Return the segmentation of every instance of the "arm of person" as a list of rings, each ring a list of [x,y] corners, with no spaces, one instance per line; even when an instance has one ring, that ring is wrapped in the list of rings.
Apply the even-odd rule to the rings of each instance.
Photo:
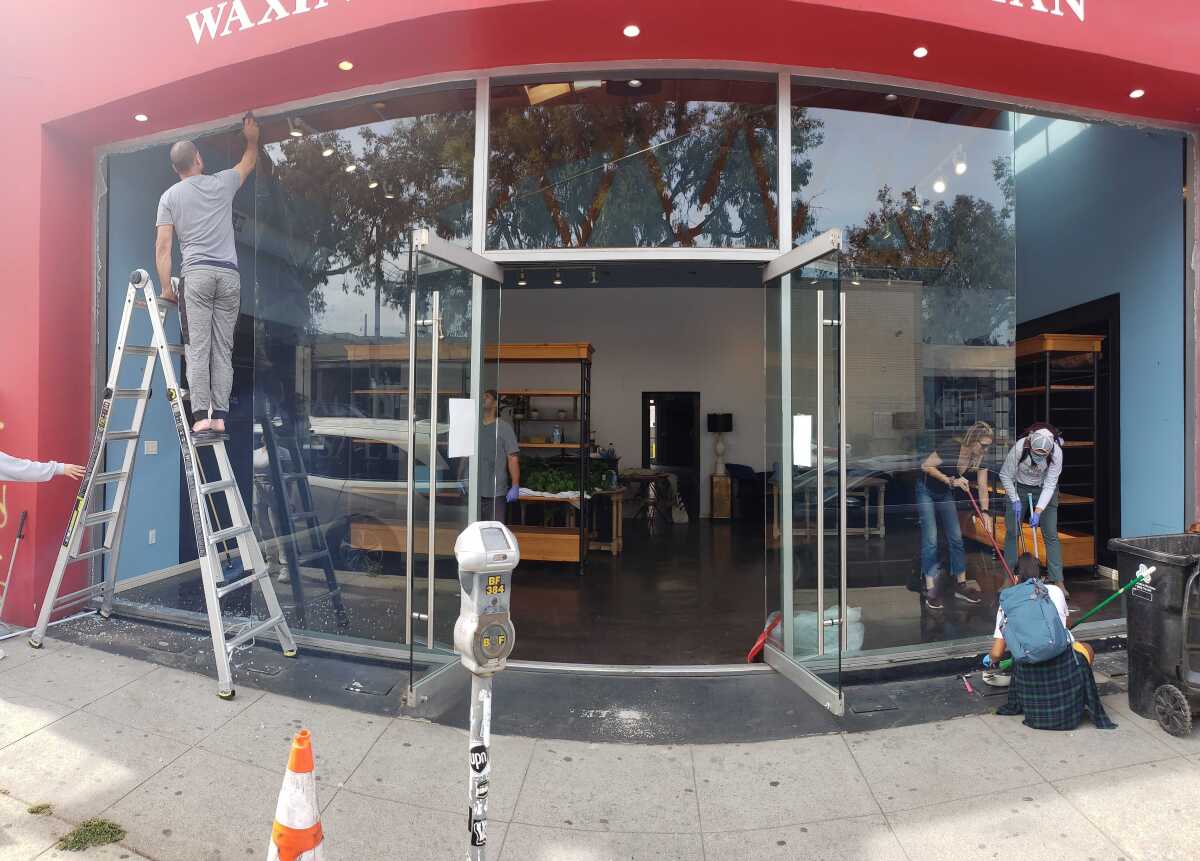
[[[159,224],[156,229],[155,252],[156,267],[160,289],[160,294],[163,299],[169,301],[176,301],[174,287],[171,280],[172,258],[173,228],[172,224]]]
[[[984,517],[985,521],[985,525],[990,531],[991,527],[991,520],[989,515],[990,501],[990,489],[989,474],[986,468],[980,467],[977,471],[977,491],[980,511]]]
[[[46,482],[59,475],[69,475],[77,480],[82,477],[83,469],[77,465],[61,463],[55,461],[40,462],[19,458],[0,452],[0,481],[39,482]]]
[[[1019,440],[1012,448],[1007,455],[999,473],[1001,481],[1007,495],[1012,502],[1019,504],[1020,500],[1015,483],[1015,476],[1024,440]]]
[[[1006,650],[1006,644],[1003,636],[994,638],[992,647],[989,653],[991,657],[992,667],[998,666]]]
[[[936,450],[928,455],[921,465],[922,470],[926,475],[931,477],[944,484],[950,485],[950,478],[941,472],[939,468],[943,461]]]
[[[1063,452],[1056,443],[1052,452],[1053,461],[1049,466],[1035,510],[1040,514],[1050,502],[1056,491],[1062,469]]]
[[[507,458],[507,466],[510,478],[511,487],[520,487],[520,464],[518,454],[510,454]]]
[[[254,170],[257,162],[260,132],[257,120],[251,115],[247,115],[243,121],[243,132],[246,142],[246,146],[242,158],[234,168],[240,179],[239,186],[243,183]]]

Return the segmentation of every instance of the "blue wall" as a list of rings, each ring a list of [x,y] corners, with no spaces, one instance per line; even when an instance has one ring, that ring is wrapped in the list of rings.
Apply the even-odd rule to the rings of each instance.
[[[154,394],[149,404],[135,466],[117,579],[128,578],[179,563],[180,454],[173,420],[165,398],[161,371],[155,371]],[[155,225],[158,200],[163,191],[177,179],[171,170],[165,147],[108,157],[108,355],[110,367],[130,274],[136,268],[146,269],[157,282],[154,264]],[[146,312],[135,308],[129,344],[150,344],[151,330]],[[138,357],[125,358],[119,383],[123,386],[138,385],[144,360]],[[130,401],[118,401],[112,426],[120,430],[130,425],[133,408]],[[124,442],[109,444],[109,469],[117,469]],[[180,343],[177,314],[169,315],[167,333],[174,343]],[[158,442],[158,455],[146,456],[144,448],[146,439]],[[148,545],[148,530],[157,529],[157,544]]]
[[[1186,319],[1182,139],[1177,135],[1021,116],[1016,133],[1017,316],[1019,323],[1115,293],[1120,294],[1120,409],[1122,534],[1137,535],[1182,531],[1185,524],[1185,407],[1184,368]]]

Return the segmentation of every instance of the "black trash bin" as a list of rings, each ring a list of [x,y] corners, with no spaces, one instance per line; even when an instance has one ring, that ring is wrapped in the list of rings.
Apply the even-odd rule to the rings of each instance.
[[[1192,713],[1200,710],[1200,642],[1194,635],[1200,614],[1198,587],[1200,583],[1200,535],[1175,534],[1135,538],[1112,539],[1107,546],[1118,554],[1119,583],[1123,586],[1133,580],[1142,565],[1155,568],[1148,585],[1138,585],[1130,591],[1127,603],[1128,663],[1128,698],[1131,709],[1141,716],[1157,720],[1166,731],[1178,735],[1190,735]]]

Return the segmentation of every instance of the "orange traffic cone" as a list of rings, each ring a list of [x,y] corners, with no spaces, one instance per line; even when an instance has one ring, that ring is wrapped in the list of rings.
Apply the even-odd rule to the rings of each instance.
[[[323,861],[323,837],[314,771],[314,761],[309,730],[300,730],[295,736],[277,807],[267,861]]]

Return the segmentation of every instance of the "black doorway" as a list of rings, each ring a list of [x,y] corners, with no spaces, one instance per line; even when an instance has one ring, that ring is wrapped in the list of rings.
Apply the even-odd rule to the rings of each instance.
[[[656,466],[674,473],[678,476],[679,490],[691,522],[697,522],[700,512],[701,459],[700,454],[700,392],[642,392],[642,465],[646,468]]]

